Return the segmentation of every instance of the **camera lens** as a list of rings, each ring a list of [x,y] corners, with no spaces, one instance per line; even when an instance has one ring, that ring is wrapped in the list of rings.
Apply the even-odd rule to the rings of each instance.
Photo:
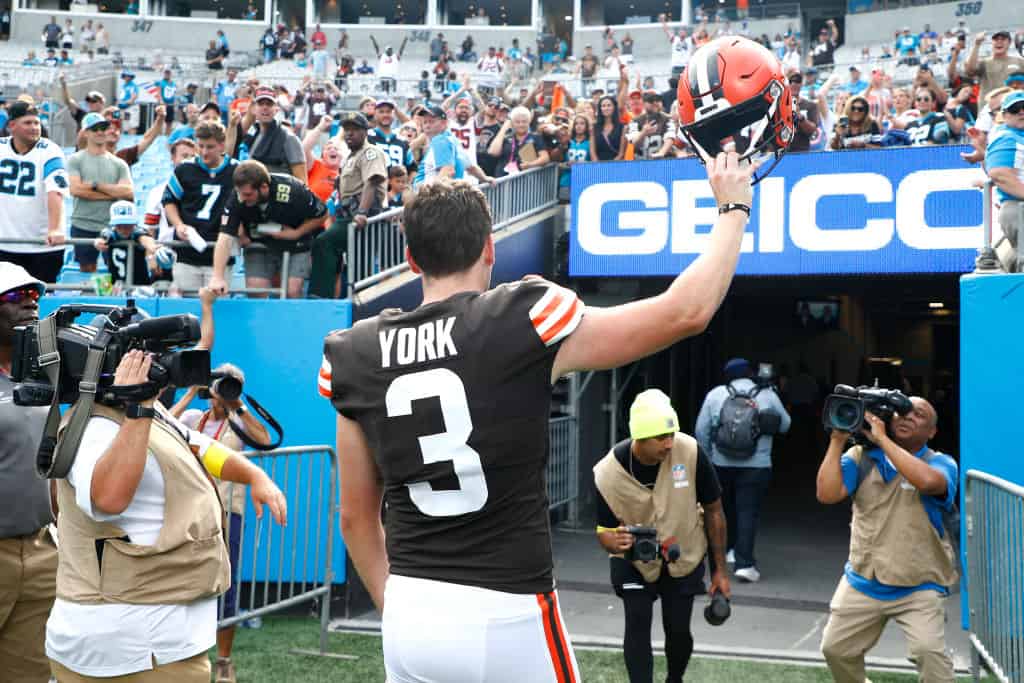
[[[229,401],[237,400],[240,397],[242,389],[242,383],[234,377],[230,376],[224,376],[215,380],[211,385],[213,390],[222,398]]]
[[[855,432],[864,416],[864,412],[860,398],[849,398],[839,395],[833,394],[825,401],[824,416],[825,426],[847,432]]]

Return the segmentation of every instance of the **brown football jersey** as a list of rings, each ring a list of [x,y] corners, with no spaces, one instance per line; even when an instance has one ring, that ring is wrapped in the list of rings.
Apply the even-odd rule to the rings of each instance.
[[[474,586],[514,593],[542,593],[553,588],[546,477],[552,365],[561,342],[577,328],[585,308],[573,292],[540,279],[502,285],[485,293],[467,292],[405,312],[393,309],[327,336],[318,387],[341,414],[361,424],[383,482],[386,504],[386,541],[391,573]]]

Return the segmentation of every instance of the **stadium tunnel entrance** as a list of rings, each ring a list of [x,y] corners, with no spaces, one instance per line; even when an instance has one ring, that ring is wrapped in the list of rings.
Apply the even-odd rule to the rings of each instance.
[[[776,437],[773,448],[773,481],[762,508],[756,552],[762,583],[734,588],[741,600],[780,601],[780,606],[824,610],[848,554],[850,504],[824,506],[815,499],[815,477],[828,442],[821,420],[821,403],[836,384],[874,384],[926,397],[934,404],[939,416],[939,431],[931,446],[958,458],[959,274],[914,276],[798,277],[737,277],[707,332],[624,369],[596,374],[580,398],[579,530],[593,529],[595,511],[592,468],[611,442],[628,436],[628,409],[637,392],[656,386],[671,396],[684,430],[691,434],[706,392],[722,382],[722,369],[728,358],[739,357],[773,366],[773,380],[794,421],[788,434]],[[608,305],[655,294],[669,286],[666,278],[604,281],[593,292],[583,280],[582,298],[590,305]]]

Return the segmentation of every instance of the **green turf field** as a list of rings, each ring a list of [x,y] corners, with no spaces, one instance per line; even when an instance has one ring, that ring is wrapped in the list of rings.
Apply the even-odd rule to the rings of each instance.
[[[282,617],[264,619],[261,630],[239,629],[235,640],[234,657],[239,683],[290,683],[294,681],[380,683],[384,681],[380,638],[372,635],[329,634],[329,651],[360,656],[357,662],[291,654],[293,648],[316,650],[318,646],[318,620]],[[685,680],[703,683],[825,683],[832,680],[825,668],[819,668],[720,660],[695,657],[690,664]],[[626,680],[620,652],[576,651],[584,683],[622,683]],[[918,679],[913,675],[884,673],[870,673],[872,683],[911,683]],[[663,657],[657,657],[655,681],[663,680],[665,670]]]

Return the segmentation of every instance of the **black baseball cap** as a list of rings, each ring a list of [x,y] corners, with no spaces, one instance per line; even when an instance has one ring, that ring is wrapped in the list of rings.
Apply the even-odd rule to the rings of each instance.
[[[347,125],[354,126],[367,130],[370,128],[370,124],[366,117],[361,112],[347,112],[341,115],[340,122],[341,126],[343,127]]]
[[[661,102],[661,96],[658,92],[648,90],[643,93],[643,102]]]
[[[447,114],[445,112],[440,106],[435,104],[436,105],[428,105],[423,107],[423,109],[427,115],[437,118],[447,118]]]
[[[993,33],[992,38],[993,39],[1000,37],[1004,38],[1008,40],[1011,39],[1011,35],[1009,31],[1005,30],[999,30]]]
[[[200,114],[210,109],[216,111],[218,115],[222,113],[222,111],[218,104],[214,101],[209,101],[200,108]]]
[[[25,116],[38,116],[38,110],[35,105],[21,100],[15,100],[8,108],[8,116],[10,121],[12,121]]]

